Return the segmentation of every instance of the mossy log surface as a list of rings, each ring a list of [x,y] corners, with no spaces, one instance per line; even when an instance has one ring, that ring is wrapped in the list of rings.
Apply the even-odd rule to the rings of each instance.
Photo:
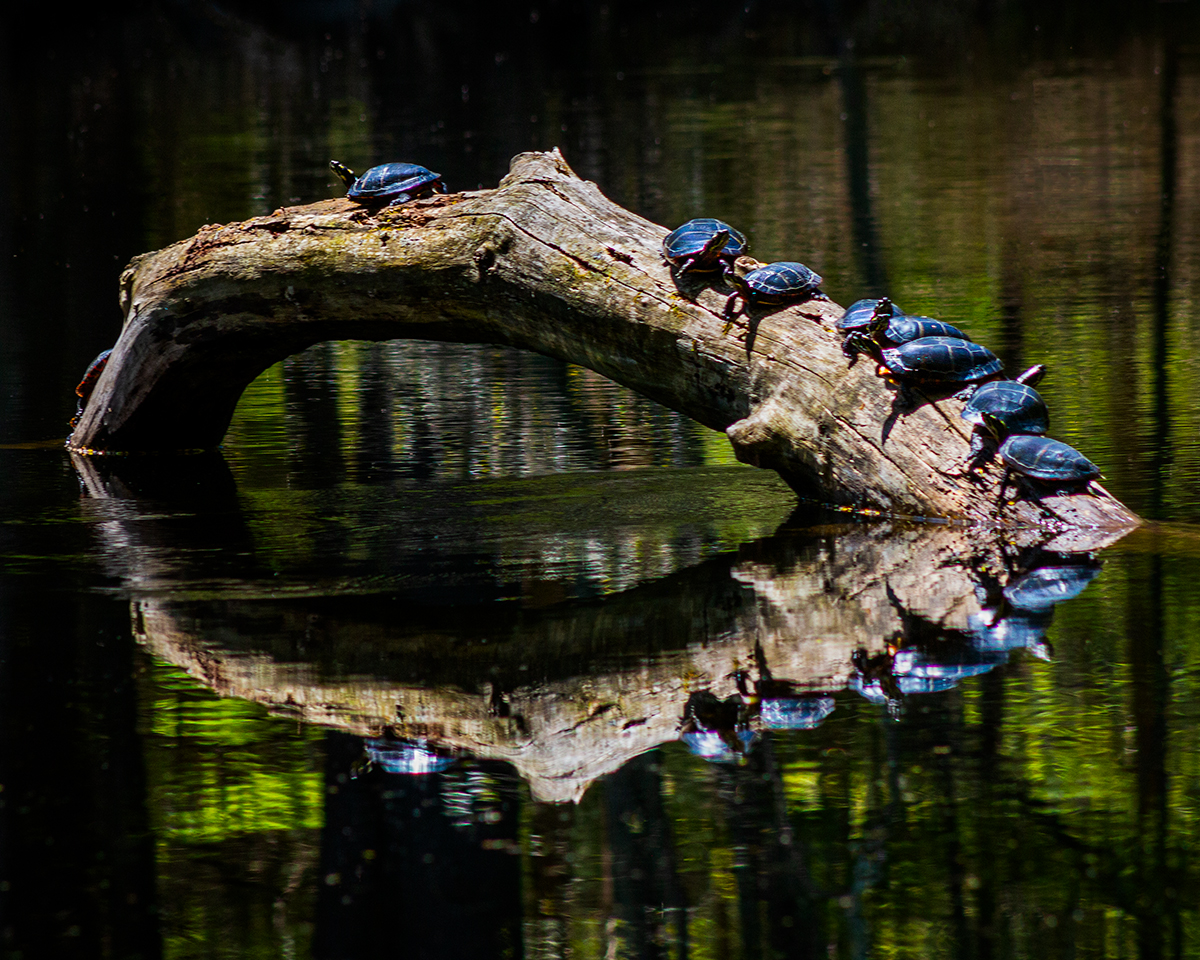
[[[959,418],[960,400],[927,398],[915,410],[900,412],[894,387],[877,377],[870,361],[848,369],[834,325],[843,308],[818,298],[785,308],[757,308],[742,316],[726,334],[722,311],[731,289],[718,277],[674,277],[660,255],[665,229],[613,204],[592,183],[579,179],[556,152],[521,154],[497,189],[435,197],[380,211],[341,198],[283,210],[245,222],[205,227],[195,237],[133,260],[120,280],[125,327],[67,446],[80,453],[179,451],[217,447],[245,387],[268,366],[319,341],[409,339],[514,345],[587,367],[728,435],[739,460],[778,471],[799,493],[836,505],[888,513],[1011,525],[1118,530],[1135,526],[1138,518],[1095,483],[1083,491],[999,504],[996,465],[968,478],[969,426]]]

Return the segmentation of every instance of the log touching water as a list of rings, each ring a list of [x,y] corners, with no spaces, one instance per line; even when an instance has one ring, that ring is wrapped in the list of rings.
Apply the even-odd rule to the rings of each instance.
[[[726,333],[722,313],[730,289],[720,278],[673,276],[660,256],[664,229],[618,206],[570,170],[558,152],[520,154],[497,189],[432,197],[394,208],[370,209],[343,198],[283,210],[239,223],[207,226],[189,240],[134,259],[121,278],[124,329],[67,445],[79,453],[162,452],[212,448],[220,444],[245,386],[272,363],[321,341],[413,339],[513,345],[582,365],[728,435],[739,460],[778,471],[799,493],[839,506],[895,514],[1007,524],[1117,531],[1135,526],[1139,519],[1095,483],[1085,492],[998,503],[999,471],[992,465],[973,478],[965,474],[970,432],[953,399],[928,400],[909,412],[900,410],[894,387],[879,379],[868,361],[848,369],[834,324],[842,308],[818,298],[785,308],[754,308]]]

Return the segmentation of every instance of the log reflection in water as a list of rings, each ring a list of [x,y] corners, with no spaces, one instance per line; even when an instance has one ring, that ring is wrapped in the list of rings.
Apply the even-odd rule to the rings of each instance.
[[[969,531],[946,527],[893,528],[879,525],[785,531],[651,584],[600,600],[534,610],[491,604],[471,610],[398,606],[388,598],[327,598],[284,600],[133,600],[134,627],[138,640],[220,694],[261,702],[276,712],[363,735],[420,738],[434,746],[513,763],[540,801],[578,801],[591,782],[658,744],[678,738],[690,698],[702,690],[713,699],[746,705],[734,727],[802,726],[796,705],[815,695],[853,688],[898,710],[903,696],[945,688],[1006,661],[1010,646],[1038,644],[1049,621],[1049,600],[1022,611],[1004,598],[1003,584],[1020,585],[998,555],[982,555]],[[1003,631],[1008,622],[1023,624],[1022,631]]]
[[[216,460],[188,493],[167,473],[168,500],[156,499],[148,474],[122,481],[85,460],[80,469],[111,572],[132,598],[133,630],[140,643],[219,693],[265,704],[275,712],[365,736],[418,739],[435,749],[512,762],[541,801],[578,801],[591,782],[657,745],[696,731],[710,760],[742,753],[763,727],[812,727],[829,713],[828,695],[850,689],[897,712],[908,695],[940,690],[1004,662],[1013,647],[1039,647],[1055,602],[1083,590],[1097,567],[1087,554],[1055,559],[1037,547],[1019,549],[980,527],[888,523],[827,525],[828,514],[800,509],[772,534],[708,555],[692,547],[672,553],[673,574],[616,579],[641,584],[600,597],[568,590],[568,572],[558,589],[529,594],[523,583],[505,581],[515,549],[526,572],[554,569],[539,551],[559,551],[574,537],[602,551],[595,529],[621,540],[621,531],[577,520],[578,504],[498,538],[479,540],[474,520],[464,528],[379,492],[392,514],[347,505],[336,549],[317,555],[318,569],[275,578],[281,557],[265,550]],[[644,550],[653,538],[675,547],[682,527],[677,508],[660,506],[659,525],[634,525]],[[474,509],[495,525],[478,492],[441,510]],[[373,582],[343,574],[365,550]],[[729,709],[697,710],[697,693]],[[281,525],[314,524],[314,517],[301,512]],[[549,538],[538,524],[564,524],[560,534]],[[556,501],[544,500],[527,509],[530,518]]]

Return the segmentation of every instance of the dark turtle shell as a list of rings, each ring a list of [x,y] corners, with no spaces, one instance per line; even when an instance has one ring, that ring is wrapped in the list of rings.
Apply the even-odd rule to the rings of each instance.
[[[447,769],[456,762],[456,757],[438,751],[422,740],[395,740],[384,737],[372,737],[365,740],[364,745],[368,759],[388,773],[397,774],[420,775],[437,773]]]
[[[748,249],[747,240],[741,232],[720,220],[709,218],[697,218],[687,222],[669,233],[663,240],[663,257],[680,272],[712,272],[722,269],[725,263],[730,263]]]
[[[440,175],[420,165],[403,162],[392,162],[372,167],[361,176],[351,180],[354,176],[353,171],[336,161],[330,161],[331,168],[348,187],[346,196],[350,199],[365,203],[387,202],[392,205],[427,196],[435,192],[446,192]]]
[[[879,337],[882,346],[896,346],[922,338],[933,337],[947,337],[970,341],[970,337],[949,323],[922,316],[894,315]]]
[[[861,299],[853,303],[836,323],[837,329],[847,332],[856,331],[866,331],[880,313],[880,305],[886,305],[884,309],[888,310],[888,315],[893,318],[903,316],[903,311],[886,297],[878,299]]]
[[[878,348],[895,347],[915,340],[932,337],[949,337],[968,341],[972,339],[953,325],[927,317],[905,315],[896,310],[889,299],[879,299],[869,316],[863,306],[853,313],[849,311],[838,324],[847,334],[842,345],[843,353],[849,358],[851,368],[855,365],[859,353],[875,353]],[[869,301],[859,301],[851,310]]]
[[[750,293],[751,301],[756,304],[772,304],[800,298],[815,292],[822,282],[823,278],[804,264],[797,262],[780,261],[771,263],[748,273],[741,279]]]
[[[934,336],[917,339],[893,348],[882,350],[880,367],[888,374],[903,380],[940,383],[969,383],[987,379],[1001,373],[1002,362],[987,347],[959,338]]]
[[[738,277],[728,266],[725,271],[726,277],[735,288],[735,292],[729,296],[724,312],[727,319],[736,313],[735,303],[740,297],[745,306],[760,305],[777,305],[814,296],[824,296],[818,291],[823,277],[800,262],[781,261],[771,263],[751,271],[743,277]]]
[[[1049,426],[1049,413],[1043,398],[1031,387],[1017,381],[999,380],[984,384],[973,394],[961,413],[963,419],[994,434],[996,423],[989,422],[990,417],[999,424],[1005,436],[1012,434],[1044,434]]]
[[[1012,435],[999,447],[999,454],[1003,463],[1010,470],[1038,480],[1063,483],[1091,480],[1101,475],[1100,469],[1078,451],[1066,444],[1049,438],[1031,435]]]

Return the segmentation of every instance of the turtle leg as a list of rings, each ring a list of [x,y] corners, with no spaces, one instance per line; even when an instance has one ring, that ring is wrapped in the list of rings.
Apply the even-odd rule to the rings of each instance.
[[[406,192],[397,195],[387,206],[390,207],[400,205],[414,199],[414,195]]]
[[[723,317],[726,321],[725,325],[722,331],[722,336],[727,335],[729,329],[733,326],[735,317],[738,311],[735,307],[736,301],[743,295],[738,291],[736,291],[728,297],[723,313]]]
[[[996,449],[995,444],[990,436],[976,427],[972,433],[970,441],[970,452],[967,462],[967,472],[972,473],[977,469],[991,460]]]
[[[1006,468],[1003,475],[1000,485],[999,494],[996,505],[997,509],[1002,508],[1006,490],[1010,482],[1012,473],[1011,469]]]
[[[849,361],[848,369],[854,367],[862,350],[858,342],[858,335],[854,332],[845,337],[842,344],[842,351]]]

